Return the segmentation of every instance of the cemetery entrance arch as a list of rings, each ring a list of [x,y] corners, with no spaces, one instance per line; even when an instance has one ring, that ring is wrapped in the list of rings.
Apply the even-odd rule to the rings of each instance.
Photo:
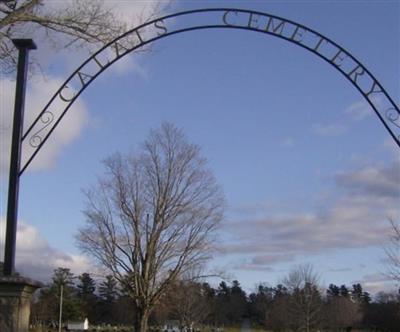
[[[60,87],[24,134],[19,142],[28,158],[14,171],[18,179],[26,169],[75,101],[84,90],[103,72],[114,63],[128,54],[157,40],[181,33],[197,30],[212,29],[235,29],[251,31],[279,38],[297,45],[309,51],[325,61],[341,73],[362,95],[395,142],[400,147],[400,109],[374,76],[360,61],[341,46],[318,32],[294,21],[266,13],[251,10],[230,8],[208,8],[179,12],[161,17],[142,24],[118,37],[100,49],[80,65],[67,79]],[[7,232],[5,259],[5,268],[9,271],[13,270],[14,255],[16,227],[14,223],[13,231]],[[60,101],[64,105],[62,109],[56,108]],[[12,223],[7,216],[7,229]]]

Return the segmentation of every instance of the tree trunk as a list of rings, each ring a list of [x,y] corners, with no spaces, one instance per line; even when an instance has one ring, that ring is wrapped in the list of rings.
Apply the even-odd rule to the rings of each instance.
[[[137,312],[135,324],[135,332],[147,332],[148,328],[148,321],[150,313],[151,312],[147,309],[138,309]]]

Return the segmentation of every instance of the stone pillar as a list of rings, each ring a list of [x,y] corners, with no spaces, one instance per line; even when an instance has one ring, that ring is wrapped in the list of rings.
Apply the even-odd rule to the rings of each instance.
[[[34,291],[42,286],[40,283],[33,280],[14,275],[16,276],[0,276],[0,332],[28,332],[29,326],[30,307],[32,295]]]

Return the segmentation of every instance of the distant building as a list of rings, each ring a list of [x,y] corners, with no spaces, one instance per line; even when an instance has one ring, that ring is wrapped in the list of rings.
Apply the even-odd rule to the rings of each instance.
[[[67,330],[70,331],[79,331],[88,330],[89,328],[89,323],[87,318],[83,321],[74,321],[68,322],[67,326]]]

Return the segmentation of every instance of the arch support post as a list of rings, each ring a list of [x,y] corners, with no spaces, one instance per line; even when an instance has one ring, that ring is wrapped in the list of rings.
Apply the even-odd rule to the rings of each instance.
[[[29,327],[30,305],[32,295],[35,290],[41,287],[40,283],[20,276],[15,273],[15,258],[19,187],[19,175],[21,156],[21,145],[25,99],[27,73],[28,65],[28,54],[31,49],[36,49],[35,43],[30,39],[17,39],[12,41],[19,51],[16,86],[12,136],[9,181],[7,208],[6,236],[3,271],[0,271],[0,331],[5,332],[28,332]]]
[[[12,276],[15,272],[15,257],[16,239],[17,225],[18,207],[19,185],[19,176],[21,157],[21,140],[23,128],[23,121],[25,101],[26,84],[28,64],[28,57],[30,49],[36,49],[36,46],[32,39],[14,39],[13,42],[19,51],[16,86],[13,123],[9,179],[7,207],[6,239],[5,243],[4,264],[4,276]]]
[[[30,308],[32,296],[36,289],[42,287],[42,284],[30,279],[17,276],[0,276],[0,332],[28,332],[29,328]]]

